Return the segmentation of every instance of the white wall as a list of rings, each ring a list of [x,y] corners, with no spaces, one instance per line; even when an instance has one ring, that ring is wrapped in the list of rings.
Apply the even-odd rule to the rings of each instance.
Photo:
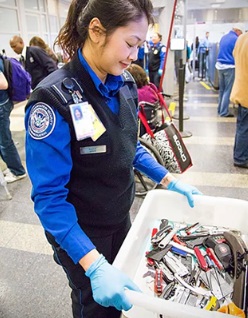
[[[207,24],[203,24],[187,25],[186,39],[187,39],[190,45],[191,45],[195,37],[198,36],[200,40],[204,38],[206,32],[209,32],[209,41],[213,43],[219,43],[220,40],[223,35],[227,33],[235,26],[240,28],[243,32],[248,29],[248,23],[238,23],[232,24],[234,23],[210,24],[205,23]]]

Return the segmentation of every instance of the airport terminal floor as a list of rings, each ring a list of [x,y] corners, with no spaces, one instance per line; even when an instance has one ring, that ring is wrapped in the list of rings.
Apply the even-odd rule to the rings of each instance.
[[[72,317],[70,305],[70,292],[63,270],[55,264],[52,258],[52,251],[44,236],[43,230],[33,210],[33,205],[30,199],[31,186],[28,177],[8,185],[13,200],[6,200],[6,195],[3,187],[0,187],[0,312],[0,318],[68,318]],[[230,105],[230,111],[234,113],[235,118],[222,118],[217,116],[217,108],[218,92],[203,84],[198,80],[193,81],[185,86],[184,115],[189,117],[183,121],[183,133],[191,132],[192,136],[184,139],[192,158],[193,166],[183,174],[176,176],[185,182],[194,185],[206,195],[227,197],[247,200],[248,180],[248,169],[233,167],[233,148],[236,125],[236,114],[237,110],[234,105]],[[11,114],[11,126],[13,137],[24,164],[25,164],[24,135],[23,119],[24,115],[24,104],[19,104]],[[131,212],[133,221],[142,203],[142,198],[136,197]],[[4,163],[0,162],[1,170],[5,169]],[[178,107],[178,101],[176,101],[176,112]],[[178,125],[178,120],[174,119],[175,124]]]

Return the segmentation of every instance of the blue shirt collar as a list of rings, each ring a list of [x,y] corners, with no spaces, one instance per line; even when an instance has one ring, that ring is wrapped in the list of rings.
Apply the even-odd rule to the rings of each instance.
[[[108,73],[107,78],[105,84],[103,84],[99,78],[89,65],[85,59],[82,54],[81,49],[78,49],[78,57],[81,63],[86,70],[89,74],[93,81],[97,89],[103,97],[111,97],[116,95],[116,94],[123,85],[124,83],[122,76],[116,76],[109,74]]]

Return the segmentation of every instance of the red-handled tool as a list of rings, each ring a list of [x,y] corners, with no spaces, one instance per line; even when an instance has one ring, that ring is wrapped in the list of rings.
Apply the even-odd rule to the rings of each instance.
[[[162,291],[162,270],[157,268],[155,272],[154,287],[154,291],[157,295],[161,295]]]
[[[206,248],[206,252],[207,254],[217,267],[221,270],[225,269],[223,267],[223,266],[220,261],[219,261],[212,248]]]
[[[186,246],[186,243],[181,241],[176,234],[175,234],[172,239],[173,239],[173,241],[181,245]]]
[[[153,228],[152,231],[151,237],[152,237],[158,232],[158,228]]]
[[[194,247],[194,251],[197,259],[201,268],[203,269],[201,270],[207,271],[208,267],[208,265],[203,255],[198,247]]]

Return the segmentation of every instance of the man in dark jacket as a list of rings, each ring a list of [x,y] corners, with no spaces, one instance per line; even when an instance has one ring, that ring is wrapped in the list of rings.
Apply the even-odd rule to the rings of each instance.
[[[39,47],[31,46],[33,47],[26,47],[23,40],[20,36],[14,36],[10,41],[10,45],[14,52],[21,55],[20,57],[20,61],[23,65],[25,69],[29,72],[32,78],[32,82],[31,86],[33,90],[38,83],[48,75],[57,69],[57,65],[49,55],[44,50]]]

